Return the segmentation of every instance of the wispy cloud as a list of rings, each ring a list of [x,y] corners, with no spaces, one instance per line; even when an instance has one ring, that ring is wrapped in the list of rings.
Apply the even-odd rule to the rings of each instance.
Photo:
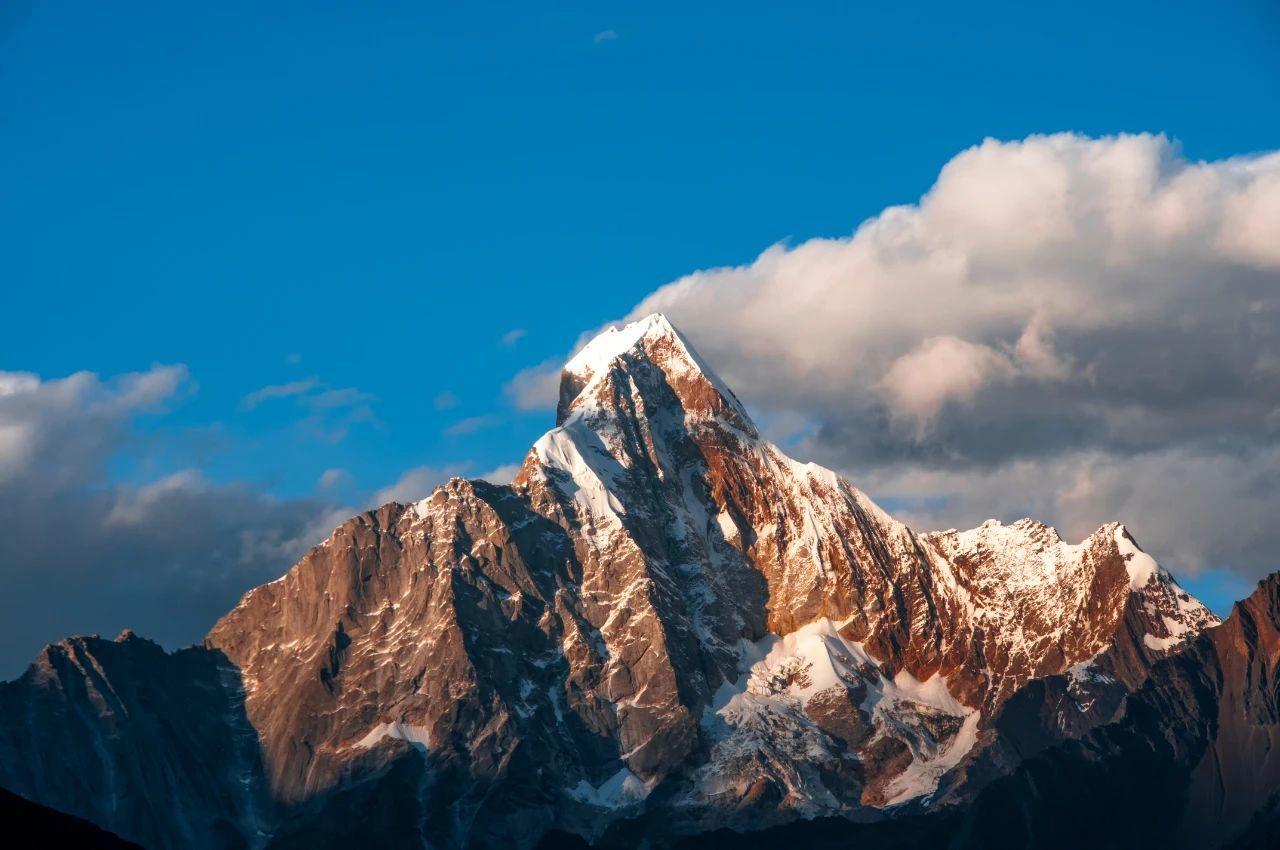
[[[360,424],[378,424],[371,403],[377,399],[374,395],[353,387],[330,388],[314,376],[306,379],[262,387],[241,398],[240,408],[250,412],[268,402],[286,399],[292,399],[309,413],[297,424],[306,435],[323,442],[334,443],[344,440],[353,425]]]
[[[341,388],[322,391],[307,397],[306,401],[309,406],[319,409],[327,409],[357,406],[376,399],[372,394],[353,388]]]
[[[265,386],[246,395],[242,398],[240,403],[242,408],[248,410],[254,409],[264,402],[274,400],[305,395],[320,386],[319,378],[314,377],[275,385]]]
[[[450,436],[457,436],[469,434],[491,427],[499,422],[500,418],[494,414],[486,414],[462,419],[452,424],[445,429],[445,433]]]
[[[504,464],[481,474],[476,477],[494,484],[504,485],[509,484],[521,468],[520,464]]]
[[[617,40],[619,36],[616,30],[612,29],[609,29],[595,33],[593,37],[593,42],[597,44],[610,41]]]
[[[559,359],[549,359],[539,364],[520,371],[504,386],[504,391],[510,401],[518,410],[527,411],[554,409],[558,398],[560,378],[563,362]]]
[[[456,394],[450,391],[443,391],[434,398],[433,404],[435,409],[439,411],[452,409],[458,406],[460,400]]]
[[[513,346],[522,338],[526,335],[527,331],[522,328],[515,328],[508,331],[501,336],[501,341],[504,346]]]
[[[321,475],[317,481],[316,488],[321,491],[326,491],[347,485],[352,482],[353,478],[351,474],[348,470],[341,468],[331,468],[325,470]]]

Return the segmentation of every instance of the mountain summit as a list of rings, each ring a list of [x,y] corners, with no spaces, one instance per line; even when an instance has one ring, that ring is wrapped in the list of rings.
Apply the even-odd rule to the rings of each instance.
[[[0,687],[0,784],[154,846],[334,846],[533,847],[543,836],[566,835],[623,845],[671,842],[727,826],[740,832],[825,817],[875,821],[965,806],[1034,757],[1120,721],[1130,695],[1218,620],[1141,550],[1126,527],[1107,524],[1076,545],[1034,520],[921,535],[894,519],[836,472],[793,460],[761,436],[740,402],[664,317],[656,314],[599,335],[570,360],[562,374],[556,426],[534,444],[510,486],[454,479],[414,505],[388,504],[346,521],[280,579],[250,591],[210,632],[204,646],[170,655],[132,635],[115,643],[77,639],[49,648],[19,681]]]
[[[612,326],[593,339],[567,363],[562,372],[556,424],[562,426],[574,408],[592,409],[593,403],[608,403],[599,393],[613,369],[620,368],[625,372],[630,364],[644,362],[660,371],[663,379],[678,396],[686,413],[707,416],[728,416],[739,426],[755,434],[754,426],[734,395],[705,364],[692,347],[662,314],[655,313],[621,328]]]

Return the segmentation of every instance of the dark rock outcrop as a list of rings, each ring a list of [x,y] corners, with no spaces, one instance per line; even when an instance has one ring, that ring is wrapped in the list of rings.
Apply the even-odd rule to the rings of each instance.
[[[153,643],[126,632],[117,639],[72,638],[46,648],[20,679],[0,686],[0,785],[25,797],[92,822],[144,846],[242,847],[254,841],[259,828],[272,821],[272,806],[262,774],[257,735],[245,715],[238,671],[217,651],[195,647],[170,654]]]

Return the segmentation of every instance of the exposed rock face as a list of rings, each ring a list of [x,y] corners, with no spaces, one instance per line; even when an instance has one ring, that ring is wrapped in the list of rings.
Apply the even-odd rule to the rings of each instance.
[[[1236,605],[1226,624],[1200,639],[1186,663],[1198,662],[1216,697],[1199,715],[1187,715],[1191,725],[1209,734],[1208,745],[1193,766],[1183,834],[1190,841],[1199,840],[1202,846],[1218,836],[1239,836],[1241,843],[1280,838],[1280,573],[1265,579],[1248,599]]]
[[[962,805],[937,806],[925,813],[906,813],[894,819],[860,824],[832,817],[796,822],[745,834],[721,830],[682,837],[674,845],[687,850],[731,845],[737,848],[894,848],[898,850],[966,850],[970,848],[1036,850],[1089,847],[1117,850],[1136,848],[1267,850],[1280,846],[1280,773],[1275,743],[1280,732],[1280,721],[1274,709],[1280,696],[1280,572],[1263,581],[1249,599],[1237,605],[1227,622],[1192,639],[1179,651],[1155,662],[1145,683],[1123,698],[1124,706],[1114,720],[1025,756],[1011,771],[982,786]],[[1041,700],[1050,688],[1037,681],[1007,702],[1008,711],[1016,713],[1018,702]],[[542,846],[547,849],[575,847],[572,836],[553,832]]]
[[[1133,848],[1227,848],[1265,850],[1280,846],[1280,712],[1280,572],[1262,581],[1250,598],[1238,604],[1224,625],[1200,634],[1181,651],[1155,663],[1147,680],[1125,699],[1121,715],[1078,738],[1060,742],[1023,761],[1011,773],[988,784],[967,805],[939,811],[911,825],[912,838],[892,846],[911,847]],[[787,835],[794,846],[819,846],[842,825],[832,822]],[[897,840],[898,835],[887,830],[881,834]]]
[[[655,316],[598,337],[565,367],[556,427],[534,445],[511,487],[455,479],[413,506],[390,504],[348,520],[281,579],[251,591],[209,634],[206,649],[156,657],[157,670],[206,658],[205,684],[234,723],[191,743],[180,727],[159,748],[189,755],[214,739],[240,742],[251,727],[261,755],[239,797],[183,764],[174,794],[203,790],[202,816],[223,818],[246,845],[337,846],[350,814],[372,818],[386,846],[529,846],[551,828],[593,839],[638,823],[649,836],[692,834],[724,826],[751,829],[825,815],[863,819],[965,799],[1031,755],[1108,722],[1154,664],[1218,621],[1141,551],[1123,526],[1107,525],[1076,546],[1032,520],[920,536],[893,519],[838,474],[790,459],[762,438],[741,405],[664,318]],[[157,674],[78,661],[49,687],[44,657],[0,702],[8,750],[36,760],[53,752],[116,777],[126,757],[98,744],[150,732],[136,726],[62,743],[30,716],[41,699],[97,728],[123,713],[101,694]],[[128,801],[65,790],[75,782],[8,774],[0,766],[0,783],[156,846],[213,844],[178,813],[135,827]],[[128,715],[169,716],[169,706]]]

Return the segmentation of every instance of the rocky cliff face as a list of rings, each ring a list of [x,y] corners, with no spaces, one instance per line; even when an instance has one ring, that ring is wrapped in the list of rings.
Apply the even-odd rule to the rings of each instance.
[[[1220,835],[1240,836],[1241,843],[1272,841],[1258,846],[1275,846],[1280,840],[1280,573],[1265,579],[1248,599],[1237,604],[1225,625],[1202,638],[1188,655],[1212,686],[1213,701],[1204,705],[1204,710],[1187,718],[1191,725],[1206,732],[1209,741],[1192,768],[1182,834],[1203,844]]]
[[[908,824],[907,829],[871,834],[868,840],[891,839],[896,847],[1123,848],[1226,848],[1264,850],[1280,846],[1280,758],[1275,753],[1280,734],[1280,680],[1280,574],[1273,574],[1246,600],[1237,604],[1227,622],[1192,639],[1183,649],[1155,663],[1143,684],[1127,696],[1118,716],[1083,735],[1058,742],[1023,760],[1013,770],[988,784],[963,806],[941,808]],[[807,846],[820,846],[841,828],[838,822],[813,823],[810,830],[789,833],[788,840]],[[760,836],[759,847],[780,836]]]
[[[211,632],[204,648],[131,665],[166,668],[204,658],[202,688],[229,720],[220,735],[241,753],[245,730],[257,738],[240,797],[188,765],[165,766],[207,798],[200,817],[219,818],[250,846],[337,846],[350,813],[373,819],[386,846],[529,846],[550,829],[595,840],[638,830],[650,837],[757,828],[825,815],[872,820],[964,801],[1032,756],[1111,722],[1151,669],[1218,621],[1144,554],[1124,527],[1108,524],[1075,546],[1033,520],[918,536],[829,469],[793,461],[761,437],[742,406],[665,319],[654,316],[598,337],[564,368],[556,427],[534,445],[511,487],[455,480],[414,505],[390,504],[347,521],[279,580],[253,590]],[[100,670],[88,659],[67,667],[52,688],[44,658],[0,700],[10,750],[32,759],[48,751],[116,776],[124,757],[101,744],[152,732],[114,720],[124,713],[106,697],[120,679],[148,681],[151,670]],[[130,804],[91,791],[107,785],[4,774],[0,783],[156,846],[198,846],[191,825],[157,820],[146,834],[119,824]],[[41,700],[87,719],[88,732],[74,742],[57,742],[34,717]],[[155,749],[171,760],[193,752],[181,727]],[[148,799],[151,778],[129,774],[129,795]],[[175,707],[149,705],[128,715],[166,717]]]

